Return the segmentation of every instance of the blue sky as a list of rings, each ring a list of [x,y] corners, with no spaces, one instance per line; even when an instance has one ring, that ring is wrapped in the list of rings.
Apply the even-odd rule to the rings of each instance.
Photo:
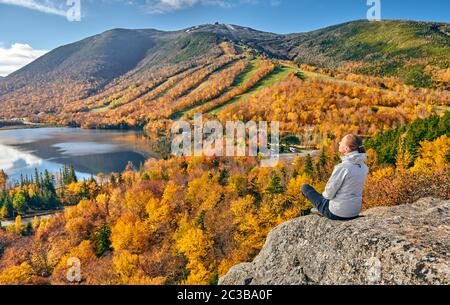
[[[351,20],[364,19],[369,8],[366,0],[159,0],[79,0],[81,5],[81,21],[69,22],[66,17],[66,12],[71,7],[67,3],[75,0],[0,0],[0,75],[6,75],[24,64],[54,48],[113,28],[155,28],[165,30],[182,29],[193,25],[216,22],[242,25],[261,30],[279,33],[303,32]],[[450,22],[450,0],[381,0],[381,19],[399,19]]]

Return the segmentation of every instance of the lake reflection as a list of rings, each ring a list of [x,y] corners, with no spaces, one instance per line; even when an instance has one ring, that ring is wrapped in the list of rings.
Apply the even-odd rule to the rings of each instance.
[[[11,181],[20,179],[20,175],[33,175],[35,167],[40,171],[48,170],[56,174],[63,164],[73,165],[79,178],[83,179],[102,172],[106,174],[123,171],[130,160],[137,167],[149,157],[158,158],[158,155],[152,152],[149,141],[140,132],[130,131],[92,130],[60,127],[62,128],[47,128],[0,130],[0,169],[5,170]]]

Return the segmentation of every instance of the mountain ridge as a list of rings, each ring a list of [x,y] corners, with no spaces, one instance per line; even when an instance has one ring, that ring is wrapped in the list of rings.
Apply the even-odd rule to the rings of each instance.
[[[43,58],[49,57],[54,52],[75,46],[85,42],[90,42],[93,40],[119,32],[136,33],[144,33],[147,35],[150,33],[162,35],[179,35],[186,33],[207,32],[224,36],[228,38],[232,37],[242,41],[251,42],[251,39],[257,37],[261,39],[258,35],[264,35],[264,40],[277,39],[287,39],[292,40],[300,38],[307,38],[312,35],[336,30],[345,27],[360,24],[376,26],[374,25],[397,23],[405,23],[418,25],[441,26],[446,27],[449,31],[446,35],[450,36],[450,23],[438,22],[430,22],[403,20],[385,20],[378,22],[369,22],[366,20],[354,20],[306,32],[291,33],[285,34],[280,34],[258,30],[248,27],[232,24],[206,24],[198,25],[179,30],[167,31],[152,28],[146,29],[138,29],[114,28],[92,36],[87,37],[81,40],[55,48],[28,65],[14,72],[6,77],[8,79],[27,70],[26,68]],[[295,59],[295,56],[291,55],[284,59]],[[233,32],[234,35],[229,35]]]
[[[109,104],[112,100],[99,103],[100,97],[107,94],[111,96],[125,87],[135,87],[147,82],[145,91],[172,78],[178,72],[207,66],[219,60],[228,61],[227,57],[238,59],[244,57],[249,61],[255,57],[277,60],[287,60],[297,65],[305,64],[324,69],[327,74],[337,71],[387,77],[395,77],[413,87],[448,87],[446,80],[450,74],[450,45],[449,40],[450,24],[433,22],[387,21],[373,22],[357,20],[305,33],[280,34],[265,32],[242,26],[229,24],[205,24],[174,31],[163,31],[155,29],[133,29],[115,28],[54,49],[28,65],[2,79],[0,83],[0,102],[7,110],[0,113],[0,117],[17,118],[35,116],[41,113],[51,114],[60,112],[74,102],[81,103],[86,99],[93,98],[100,108]],[[84,111],[82,107],[75,107],[72,111]]]

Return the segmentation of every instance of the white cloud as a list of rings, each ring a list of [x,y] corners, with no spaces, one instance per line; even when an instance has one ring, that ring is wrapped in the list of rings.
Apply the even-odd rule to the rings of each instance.
[[[0,76],[5,76],[17,70],[30,63],[39,57],[43,55],[49,51],[45,50],[34,50],[31,46],[27,44],[15,43],[9,48],[7,48],[0,46]]]
[[[192,7],[196,5],[201,1],[198,0],[146,0],[144,6],[145,10],[150,13],[166,13],[172,11],[180,10]]]
[[[64,3],[54,1],[50,0],[0,0],[0,4],[6,4],[18,6],[38,11],[45,13],[50,14],[66,17],[67,14],[65,9],[61,6],[66,3],[63,1]]]
[[[240,4],[258,4],[261,2],[258,0],[145,0],[143,6],[147,13],[157,13],[161,14],[191,8],[197,5],[214,6],[225,8],[230,8],[238,6]],[[281,2],[281,0],[271,0],[272,5],[274,1]]]
[[[282,4],[282,0],[271,0],[270,3],[272,6],[278,6]]]

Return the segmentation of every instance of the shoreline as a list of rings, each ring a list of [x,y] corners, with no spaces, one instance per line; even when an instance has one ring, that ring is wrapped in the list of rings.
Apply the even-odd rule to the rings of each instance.
[[[1,126],[0,127],[0,130],[6,130],[25,129],[48,128],[77,128],[85,130],[101,130],[124,131],[137,131],[144,132],[144,127],[140,126],[130,126],[126,128],[121,127],[103,126],[97,126],[92,128],[88,128],[81,126],[61,125],[49,123],[30,123],[32,122],[25,123],[22,121],[18,121],[17,120],[18,124],[16,124]],[[3,122],[12,122],[7,120],[3,120]],[[1,125],[2,121],[0,119],[0,125]]]
[[[7,130],[26,129],[34,129],[41,128],[64,127],[66,126],[60,126],[56,125],[36,123],[37,124],[21,124],[8,126],[4,126],[0,127],[0,130]]]

